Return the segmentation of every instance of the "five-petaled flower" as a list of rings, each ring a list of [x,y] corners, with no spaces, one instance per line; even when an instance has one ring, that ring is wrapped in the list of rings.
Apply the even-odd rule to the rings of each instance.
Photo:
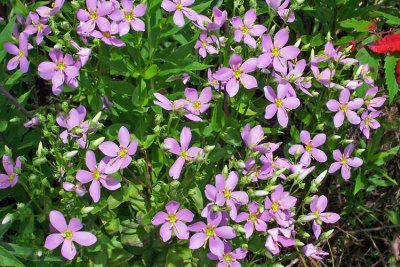
[[[339,101],[332,99],[328,101],[326,105],[329,110],[336,113],[333,120],[336,128],[338,128],[343,125],[345,115],[350,123],[356,125],[360,124],[360,118],[354,110],[358,109],[362,106],[364,102],[361,98],[357,98],[349,102],[350,96],[350,90],[344,89],[340,92]]]
[[[328,201],[325,195],[320,196],[314,195],[312,201],[310,205],[311,213],[310,213],[306,216],[308,221],[309,220],[314,219],[312,228],[315,236],[318,239],[321,233],[321,226],[322,222],[328,223],[329,224],[333,224],[337,222],[340,218],[340,216],[336,213],[328,212],[324,212],[327,206]]]
[[[188,228],[184,222],[192,222],[194,215],[190,210],[184,209],[178,210],[180,206],[180,203],[176,201],[170,201],[165,206],[167,213],[162,211],[157,212],[151,221],[153,225],[158,225],[162,224],[160,231],[160,235],[165,243],[170,240],[172,233],[172,229],[177,239],[185,240],[189,238],[189,232]]]
[[[242,42],[242,38],[246,44],[253,48],[256,48],[256,40],[252,37],[258,37],[262,35],[268,29],[263,25],[256,25],[254,24],[257,18],[256,11],[255,9],[251,9],[246,12],[243,19],[238,16],[232,18],[232,25],[235,29],[234,36],[234,40],[237,42]]]
[[[0,174],[0,189],[4,189],[10,187],[14,187],[18,181],[18,171],[21,170],[21,162],[19,157],[16,158],[16,161],[15,166],[11,157],[7,155],[3,155],[2,161],[3,167],[6,173],[7,174]]]
[[[329,173],[334,173],[340,169],[341,169],[341,175],[343,179],[348,180],[350,177],[350,173],[351,167],[356,168],[356,167],[360,167],[363,163],[362,159],[361,159],[357,157],[350,158],[350,156],[354,149],[354,144],[350,144],[345,148],[343,153],[338,149],[334,150],[333,153],[333,157],[336,162],[332,163],[329,169]]]
[[[161,6],[165,11],[170,12],[174,12],[173,20],[176,25],[180,27],[183,27],[185,23],[184,18],[185,15],[189,20],[194,21],[196,21],[197,17],[197,13],[189,7],[193,4],[195,0],[163,0]]]
[[[305,145],[294,145],[289,149],[289,153],[293,155],[297,154],[302,155],[300,161],[305,167],[309,166],[311,162],[311,157],[321,163],[326,162],[327,158],[326,154],[321,150],[317,148],[325,143],[326,139],[326,135],[322,133],[316,135],[312,140],[308,131],[302,130],[300,136],[301,142]]]

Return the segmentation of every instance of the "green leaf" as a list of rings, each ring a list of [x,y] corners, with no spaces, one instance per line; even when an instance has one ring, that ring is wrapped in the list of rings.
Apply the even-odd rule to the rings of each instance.
[[[349,28],[353,29],[358,32],[369,32],[369,28],[371,24],[371,22],[363,20],[360,20],[353,18],[351,19],[350,19],[340,22],[340,26],[341,26],[344,28]]]
[[[399,87],[396,80],[395,71],[396,65],[398,60],[396,57],[392,56],[387,56],[385,59],[385,66],[384,64],[385,70],[385,75],[386,83],[389,93],[389,102],[392,103],[397,93],[398,93]]]
[[[198,186],[195,187],[189,190],[189,196],[191,197],[198,212],[201,213],[201,212],[203,208],[203,199],[202,194]]]
[[[353,195],[356,195],[363,187],[364,189],[365,184],[364,179],[361,173],[358,173],[357,178],[356,176],[356,181],[353,193]]]
[[[383,17],[387,19],[386,23],[394,25],[400,25],[400,18],[399,16],[395,16],[381,11],[374,11],[370,13],[374,16],[379,16]]]
[[[8,251],[1,245],[0,246],[0,261],[2,266],[7,266],[20,267],[24,267],[25,265],[21,262],[12,254]]]
[[[147,80],[148,79],[150,79],[156,76],[159,71],[158,65],[154,64],[152,65],[144,72],[143,77],[143,78]]]
[[[4,120],[1,120],[0,123],[0,132],[3,132],[7,129],[8,125],[8,121]]]

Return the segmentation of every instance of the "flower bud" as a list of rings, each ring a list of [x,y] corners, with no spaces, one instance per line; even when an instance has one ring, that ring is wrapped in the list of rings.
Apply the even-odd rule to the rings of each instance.
[[[219,212],[220,211],[220,207],[216,205],[213,205],[212,207],[212,211],[215,212]]]
[[[332,40],[331,34],[329,31],[326,36],[325,40],[328,42],[331,40]]]
[[[337,140],[341,139],[341,136],[340,135],[333,135],[329,138],[333,140]]]
[[[41,165],[46,162],[47,162],[47,159],[44,157],[40,157],[36,158],[32,161],[33,165],[37,166]]]
[[[320,174],[319,174],[315,180],[316,183],[319,184],[321,183],[326,176],[327,172],[327,170],[324,171]]]
[[[66,21],[64,21],[60,24],[62,29],[66,30],[70,30],[71,29],[70,24]],[[70,36],[68,33],[69,37],[70,37]],[[71,40],[70,38],[69,40]]]
[[[222,171],[222,174],[226,177],[227,177],[229,172],[228,167],[229,166],[225,165]]]
[[[310,47],[311,46],[310,43],[306,43],[308,44],[303,45],[301,49],[303,51],[307,51]]]
[[[260,197],[269,195],[269,192],[264,190],[256,190],[254,193],[254,195]]]
[[[84,214],[88,214],[95,208],[93,207],[84,207],[81,209],[81,213]]]
[[[78,152],[78,150],[74,150],[69,152],[64,153],[63,158],[66,159],[70,159],[76,156]]]
[[[246,164],[242,161],[238,161],[237,164],[237,166],[241,169],[242,169],[246,168]]]
[[[58,49],[61,50],[62,49],[62,45],[58,43],[54,45],[54,49]],[[57,32],[56,34],[57,30],[55,33],[57,36]],[[59,34],[59,31],[58,32]]]
[[[269,35],[273,35],[275,31],[276,27],[276,24],[275,24],[270,28],[269,33]]]
[[[80,8],[80,6],[79,1],[73,0],[71,1],[71,5],[75,10],[76,8],[76,10]]]
[[[299,38],[294,45],[294,46],[298,48],[300,45],[302,41],[301,38]]]
[[[329,237],[333,234],[334,230],[335,229],[332,229],[328,231],[323,233],[322,234],[320,239],[322,240],[326,240],[330,238]]]
[[[101,137],[97,139],[92,142],[91,141],[91,145],[95,148],[97,148],[105,139],[105,137]]]
[[[349,144],[354,142],[354,140],[352,139],[344,139],[343,142],[345,144]]]
[[[297,223],[298,221],[299,223],[312,221],[317,218],[316,217],[316,216],[312,214],[313,215],[302,215],[297,219]]]
[[[14,214],[9,213],[7,214],[6,214],[1,223],[3,225],[13,221],[15,216],[14,215]]]
[[[102,114],[101,110],[100,112],[98,112],[92,120],[93,123],[97,124],[98,123],[100,118]]]
[[[311,93],[313,97],[315,97],[319,96],[319,93],[315,91],[311,91],[313,92]]]
[[[170,184],[172,188],[178,188],[180,185],[181,183],[179,182],[181,181],[175,180],[170,183]]]
[[[361,149],[357,149],[356,148],[355,153],[359,155],[363,153],[365,150],[366,149],[359,148]]]
[[[295,239],[295,242],[296,246],[304,246],[305,244],[299,240],[297,239]]]
[[[310,61],[312,61],[315,57],[315,51],[313,47],[311,50],[310,57]]]
[[[209,146],[205,146],[204,151],[206,152],[210,152],[215,149],[215,145],[207,145]]]

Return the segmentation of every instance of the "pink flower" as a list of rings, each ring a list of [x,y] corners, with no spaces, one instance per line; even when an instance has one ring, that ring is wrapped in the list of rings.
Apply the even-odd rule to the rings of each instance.
[[[266,0],[266,3],[278,13],[281,19],[288,23],[290,23],[294,21],[295,19],[295,15],[293,11],[291,11],[288,9],[287,8],[290,2],[290,0],[285,0],[282,4],[282,0]]]
[[[291,238],[291,229],[274,228],[267,231],[269,235],[268,236],[266,241],[265,246],[273,255],[279,254],[281,246],[282,247],[288,247],[293,246],[295,245],[295,241]]]
[[[247,11],[244,16],[244,20],[238,16],[232,18],[232,26],[235,28],[234,37],[235,42],[242,42],[242,38],[246,44],[253,48],[256,48],[256,40],[252,37],[258,37],[262,35],[268,29],[263,25],[256,25],[254,24],[257,18],[256,11],[255,9],[250,9],[252,10]]]
[[[69,192],[74,192],[79,196],[81,197],[85,195],[87,191],[85,187],[80,183],[75,184],[67,182],[63,182],[62,187],[63,185],[64,190],[68,191]]]
[[[339,101],[335,100],[329,100],[326,105],[329,110],[333,112],[337,112],[333,119],[335,127],[338,128],[343,125],[344,120],[345,115],[350,123],[356,125],[360,124],[360,118],[354,110],[358,109],[362,106],[364,102],[361,98],[357,98],[349,102],[350,96],[350,90],[345,89],[340,92]]]
[[[87,10],[81,9],[77,10],[77,17],[80,22],[79,29],[79,33],[86,34],[90,33],[94,30],[96,25],[100,28],[101,27],[106,27],[109,22],[106,16],[111,14],[113,10],[113,6],[111,1],[86,0],[86,4]]]
[[[264,35],[262,41],[263,54],[259,55],[257,66],[259,68],[267,68],[272,62],[274,70],[280,72],[286,72],[287,66],[287,61],[294,59],[299,55],[300,49],[294,46],[285,46],[289,39],[289,33],[286,29],[282,29],[276,33],[273,42],[270,35]]]
[[[221,238],[226,239],[232,239],[236,237],[236,234],[233,228],[229,226],[220,226],[222,220],[222,216],[218,216],[214,217],[210,215],[207,219],[207,225],[203,222],[197,222],[189,226],[189,231],[196,232],[189,240],[189,248],[194,250],[204,246],[208,241],[208,245],[211,253],[221,258],[224,253],[224,244]]]
[[[44,247],[50,250],[53,250],[57,247],[62,244],[61,252],[62,256],[71,261],[76,255],[76,249],[74,243],[75,242],[83,246],[91,246],[97,242],[96,236],[89,232],[84,231],[80,231],[83,227],[81,221],[77,218],[72,218],[67,226],[67,224],[64,215],[58,211],[54,210],[50,212],[49,217],[51,225],[57,232],[49,235],[46,238]]]
[[[324,69],[321,73],[320,70],[316,64],[311,64],[311,69],[316,80],[323,85],[328,88],[333,88],[336,84],[332,82],[331,82],[333,78],[335,75],[335,69],[332,70],[328,68]]]
[[[23,124],[25,128],[31,128],[39,125],[40,124],[39,119],[35,116],[27,122]]]
[[[194,48],[198,50],[199,55],[204,58],[208,55],[206,54],[216,54],[218,53],[218,49],[213,46],[214,42],[212,38],[207,35],[208,34],[204,32],[200,34],[199,40],[196,41]]]
[[[326,252],[319,249],[315,246],[312,244],[308,244],[303,247],[303,251],[306,256],[311,259],[317,260],[318,261],[323,259],[321,258],[330,254]]]
[[[263,164],[261,168],[258,168],[258,167],[255,160],[253,159],[248,159],[245,164],[245,169],[242,173],[245,175],[252,177],[252,182],[256,182],[259,180],[265,180],[272,177],[273,175],[273,171],[272,164],[269,163]]]
[[[113,191],[119,189],[121,186],[120,182],[113,177],[105,173],[105,169],[110,158],[106,158],[100,161],[101,162],[97,165],[96,157],[93,151],[88,150],[86,153],[86,166],[90,171],[83,170],[79,170],[76,174],[76,178],[80,183],[85,184],[91,182],[89,190],[90,195],[95,203],[99,201],[101,193],[101,189],[100,184],[107,189]]]
[[[154,97],[155,96],[157,100],[154,101],[154,105],[155,104],[168,111],[176,111],[181,109],[185,107],[186,103],[186,101],[182,99],[172,101],[168,99],[163,95],[158,93],[154,93]]]
[[[284,83],[282,84],[288,83],[288,93],[292,96],[296,96],[296,92],[293,88],[292,84],[294,84],[296,88],[301,90],[304,93],[310,96],[312,96],[312,95],[307,89],[311,87],[311,81],[307,81],[304,77],[302,77],[304,70],[306,66],[306,60],[302,59],[303,60],[299,60],[296,64],[291,63],[293,62],[288,62],[288,67],[285,72],[280,73],[274,72],[272,74],[274,77],[278,79],[278,83]]]
[[[288,84],[278,84],[277,94],[275,94],[274,90],[269,86],[264,87],[265,96],[272,104],[268,105],[265,110],[265,119],[271,119],[277,114],[278,123],[283,127],[287,126],[289,118],[288,117],[287,111],[298,108],[300,106],[300,102],[298,98],[294,97],[288,97],[288,91],[289,87]]]
[[[72,140],[76,139],[81,148],[86,148],[86,142],[87,134],[89,130],[90,121],[84,121],[86,116],[86,110],[84,106],[78,106],[76,109],[74,108],[71,109],[66,117],[62,114],[57,117],[56,120],[58,125],[63,128],[67,128],[59,135],[65,145],[68,141],[68,139]]]
[[[176,139],[170,138],[165,139],[164,144],[170,153],[174,154],[178,156],[178,158],[175,162],[171,167],[169,171],[169,175],[174,179],[178,179],[180,176],[183,167],[186,161],[192,161],[196,159],[203,153],[202,149],[197,147],[193,147],[189,148],[189,146],[192,136],[190,128],[184,127],[180,135],[180,145]]]
[[[74,48],[78,50],[78,51],[77,55],[79,56],[79,60],[76,63],[77,67],[80,68],[87,64],[91,54],[91,48],[83,48],[78,45],[75,41],[71,40],[70,43]]]
[[[326,197],[324,195],[320,196],[314,195],[312,201],[310,205],[311,212],[307,216],[309,220],[310,218],[314,219],[312,228],[315,236],[318,239],[321,233],[321,226],[322,222],[328,223],[329,224],[333,224],[337,222],[340,218],[338,214],[330,212],[324,212],[327,206],[328,201]]]
[[[19,36],[19,47],[18,47],[14,44],[8,42],[4,44],[4,49],[10,54],[15,56],[7,63],[7,70],[13,70],[17,68],[19,66],[20,70],[24,73],[28,72],[29,67],[29,63],[27,58],[29,49],[32,49],[32,45],[29,44],[27,35],[25,33],[21,33]]]
[[[118,138],[119,142],[119,146],[114,143],[110,141],[103,142],[99,145],[99,149],[107,156],[111,159],[108,161],[104,170],[104,173],[109,174],[114,173],[120,170],[127,168],[132,161],[131,156],[135,154],[137,150],[138,144],[138,140],[136,139],[132,141],[128,129],[123,126],[119,129]]]
[[[18,173],[21,169],[21,162],[19,157],[16,158],[16,161],[15,166],[11,157],[7,155],[3,155],[2,161],[3,167],[6,173],[7,174],[0,174],[0,189],[4,189],[10,187],[14,187],[18,181]]]
[[[208,84],[214,87],[214,89],[219,90],[220,84],[218,80],[214,77],[214,74],[213,74],[211,69],[208,69],[207,73],[208,77]]]
[[[165,206],[167,213],[161,211],[157,212],[151,221],[152,225],[158,225],[162,224],[160,231],[160,235],[165,243],[166,242],[171,239],[172,230],[177,238],[181,240],[187,240],[189,237],[189,232],[188,228],[184,222],[193,222],[194,214],[190,210],[186,209],[182,209],[178,211],[180,203],[175,201],[171,201]]]
[[[375,97],[378,92],[378,87],[372,87],[366,91],[364,99],[364,102],[367,107],[367,109],[371,111],[376,111],[378,107],[379,108],[383,106],[386,100],[386,97]]]
[[[270,220],[271,216],[267,211],[260,211],[260,207],[258,203],[254,201],[248,205],[248,207],[249,213],[243,212],[239,213],[235,221],[236,222],[241,223],[239,222],[247,221],[244,226],[246,238],[247,238],[251,237],[254,231],[254,229],[259,232],[265,232],[267,229],[267,222]]]
[[[247,254],[247,250],[241,249],[243,248],[238,248],[232,251],[232,247],[230,243],[226,241],[224,241],[224,251],[222,255],[218,256],[212,253],[211,252],[207,254],[207,257],[211,260],[215,260],[215,261],[219,260],[219,262],[216,267],[230,267],[228,266],[235,267],[241,267],[241,264],[236,260],[240,259],[244,259],[245,258]]]
[[[198,116],[200,115],[208,110],[210,106],[209,102],[211,101],[212,97],[212,89],[209,87],[205,87],[202,91],[199,96],[197,90],[193,88],[186,88],[185,91],[185,95],[187,99],[187,101],[185,107],[188,112],[185,116],[189,119],[193,121],[199,121],[203,120]]]
[[[292,155],[298,154],[302,155],[300,161],[305,167],[309,166],[311,162],[311,158],[315,158],[320,163],[326,162],[327,158],[325,153],[321,150],[316,148],[325,143],[326,139],[326,134],[317,134],[312,140],[308,131],[303,130],[300,134],[300,139],[304,145],[292,145],[288,152]]]
[[[35,40],[38,45],[43,41],[43,37],[49,35],[51,32],[51,28],[47,24],[47,19],[45,18],[40,18],[38,14],[34,12],[30,12],[27,17],[25,30],[23,32],[27,34],[28,35],[32,35],[36,33],[37,35]]]
[[[79,68],[75,66],[75,63],[71,55],[67,54],[64,57],[60,50],[56,49],[52,49],[49,53],[49,55],[53,62],[48,61],[40,63],[38,69],[40,77],[46,80],[51,80],[53,85],[52,88],[53,94],[58,95],[62,93],[64,82],[70,87],[75,88],[78,86],[76,79],[77,76],[79,76]]]
[[[214,78],[218,80],[226,83],[226,90],[228,94],[232,97],[236,95],[239,89],[239,81],[247,89],[252,89],[258,86],[257,80],[252,76],[247,73],[255,71],[257,63],[257,58],[251,58],[243,62],[242,57],[234,53],[229,60],[229,64],[230,68],[224,67],[220,68],[214,75]]]
[[[120,36],[127,34],[131,27],[135,31],[141,31],[141,32],[145,31],[145,25],[143,21],[139,18],[144,16],[147,8],[147,4],[139,4],[134,7],[132,0],[121,0],[122,10],[115,10],[110,16],[114,21],[118,22]]]
[[[196,21],[197,17],[197,13],[193,10],[189,8],[195,1],[196,0],[163,0],[161,6],[165,11],[170,12],[174,12],[173,20],[176,25],[180,27],[183,27],[185,23],[184,18],[185,15],[189,20],[194,21]]]
[[[380,114],[380,112],[378,111],[374,111],[368,114],[368,110],[366,110],[362,113],[361,118],[360,129],[366,138],[369,139],[370,135],[370,129],[376,129],[380,127],[381,126],[379,122],[374,118],[377,118]]]
[[[115,37],[119,32],[118,23],[114,22],[110,23],[107,19],[103,24],[98,25],[100,31],[96,30],[93,30],[90,34],[91,37],[97,38],[101,40],[106,44],[111,46],[122,47],[126,45],[124,42]]]
[[[37,8],[36,11],[40,16],[46,18],[56,15],[62,8],[64,4],[65,0],[55,0],[51,6],[53,7],[42,6]]]
[[[217,7],[213,7],[212,15],[213,21],[209,18],[206,16],[199,14],[197,14],[197,18],[195,23],[194,24],[195,26],[204,31],[215,31],[220,29],[226,21],[227,19],[227,11],[222,11]]]
[[[279,184],[271,195],[271,200],[267,195],[264,202],[265,207],[268,211],[271,216],[274,217],[278,224],[285,228],[289,226],[290,213],[290,209],[296,205],[297,199],[294,197],[289,195],[289,192],[284,191],[283,186]]]
[[[215,187],[211,186],[207,187],[206,190],[208,194],[212,194],[216,189],[215,199],[215,203],[219,206],[225,206],[229,207],[229,214],[232,220],[236,219],[237,213],[239,207],[248,203],[248,195],[243,191],[234,191],[235,187],[236,187],[239,180],[238,172],[233,171],[229,173],[229,174],[226,180],[223,174],[216,175],[215,180]]]
[[[343,155],[339,149],[333,151],[333,156],[336,162],[332,163],[328,171],[330,173],[334,173],[340,169],[341,169],[341,175],[343,179],[348,180],[350,177],[350,173],[351,167],[356,168],[356,167],[360,167],[363,163],[362,159],[361,159],[357,157],[350,158],[350,156],[354,149],[354,145],[353,144],[349,144],[345,149],[343,153]]]

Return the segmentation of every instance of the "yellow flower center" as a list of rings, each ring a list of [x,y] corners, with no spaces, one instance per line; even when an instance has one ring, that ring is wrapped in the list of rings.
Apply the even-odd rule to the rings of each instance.
[[[277,107],[277,108],[281,108],[283,105],[283,100],[281,99],[277,99],[279,98],[275,99],[275,103]]]
[[[60,71],[64,71],[65,67],[66,69],[66,64],[62,61],[57,63],[56,64],[57,69],[62,70]]]
[[[248,34],[249,30],[250,29],[246,26],[243,26],[242,28],[242,32],[244,35]]]
[[[240,79],[242,72],[242,70],[240,69],[235,69],[233,74],[236,79]]]
[[[180,156],[184,159],[186,159],[189,155],[189,153],[185,150],[183,150],[180,152]]]
[[[271,205],[271,209],[275,212],[279,210],[279,204],[275,202]]]
[[[176,5],[176,9],[180,11],[183,9],[181,8],[183,8],[181,3],[179,3]]]
[[[200,101],[194,101],[193,104],[193,108],[196,109],[200,109],[201,108],[201,104]]]
[[[73,235],[72,231],[68,229],[66,229],[62,234],[63,237],[68,240],[72,239]]]
[[[216,236],[216,235],[215,231],[213,227],[207,227],[205,231],[205,232],[208,237],[215,236]]]
[[[105,32],[104,31],[103,36],[107,38],[111,37],[111,36],[110,32]]]
[[[370,100],[368,99],[364,101],[366,103],[364,104],[368,106],[370,104]]]
[[[8,180],[10,183],[13,182],[13,181],[15,177],[15,173],[12,173],[8,176]]]
[[[90,13],[90,18],[91,20],[95,20],[99,17],[98,16],[96,11],[92,11],[94,12]]]
[[[369,118],[367,117],[364,121],[365,125],[368,126],[370,122]]]
[[[257,221],[257,214],[255,213],[250,213],[249,220],[252,221]]]
[[[24,53],[21,49],[18,53],[19,58],[20,57],[23,57],[24,55]]]
[[[128,153],[127,148],[123,147],[122,146],[119,152],[119,157],[124,158],[128,155]]]
[[[316,217],[319,218],[320,215],[318,210],[316,210],[313,212]]]
[[[134,17],[134,14],[130,12],[125,12],[125,19],[129,22],[131,22]]]
[[[313,145],[311,144],[306,144],[305,147],[306,151],[310,152],[313,148]]]
[[[346,112],[348,109],[347,105],[342,104],[340,107],[340,109],[342,112]]]
[[[40,22],[37,26],[37,31],[40,32],[43,28],[44,25],[41,23]]]
[[[341,164],[343,165],[347,163],[347,159],[344,157],[342,157],[340,161]]]
[[[224,189],[223,192],[224,196],[226,199],[230,199],[231,197],[231,191],[226,189]]]
[[[202,41],[201,44],[203,47],[207,47],[207,42],[206,41]]]
[[[167,218],[165,219],[171,223],[175,223],[178,219],[178,217],[174,214],[169,214]]]
[[[277,48],[273,48],[272,51],[272,55],[275,56],[275,57],[280,55],[280,50]]]
[[[234,260],[232,257],[232,253],[231,252],[224,254],[224,256],[223,257],[225,261],[230,261]]]
[[[96,170],[97,171],[93,172],[93,178],[97,180],[99,180],[101,177],[101,173],[100,172]]]

